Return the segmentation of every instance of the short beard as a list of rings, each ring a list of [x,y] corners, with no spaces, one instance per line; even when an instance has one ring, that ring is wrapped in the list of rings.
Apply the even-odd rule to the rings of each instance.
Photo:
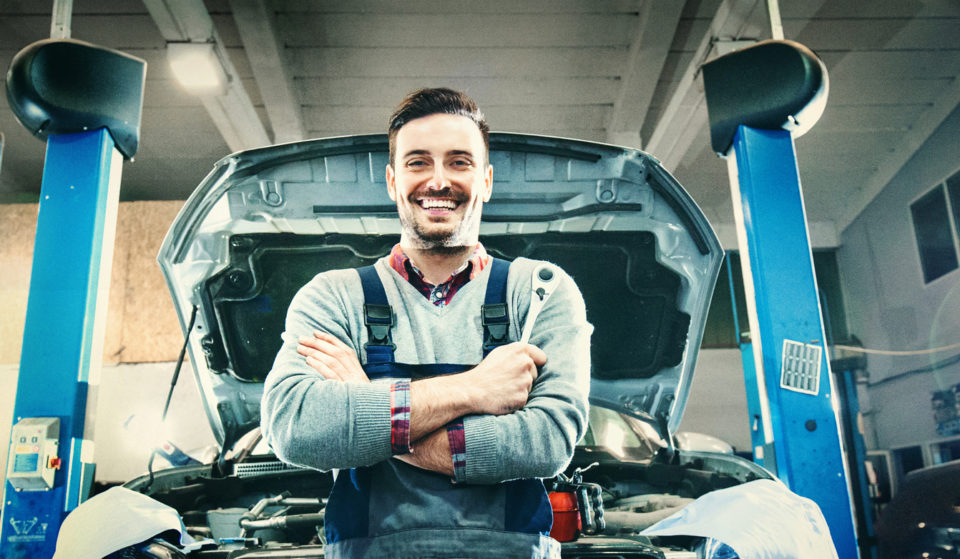
[[[405,236],[413,248],[432,254],[448,256],[460,253],[467,249],[473,249],[473,243],[464,243],[460,231],[456,231],[448,235],[431,235],[422,230],[415,224],[404,224],[404,228],[412,232]]]
[[[473,246],[448,246],[442,245],[440,246],[431,246],[430,248],[422,249],[424,253],[440,256],[451,256],[458,255],[473,249]]]
[[[439,255],[455,255],[467,250],[472,250],[477,243],[480,223],[480,206],[469,208],[456,228],[448,233],[431,232],[422,226],[412,215],[408,216],[400,212],[400,219],[402,236],[407,246],[427,253]],[[461,196],[456,199],[461,203],[467,203],[469,200]],[[412,204],[416,204],[416,200],[411,200]]]

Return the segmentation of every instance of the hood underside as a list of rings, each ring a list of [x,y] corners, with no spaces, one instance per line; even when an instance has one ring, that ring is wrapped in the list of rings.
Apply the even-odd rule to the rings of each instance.
[[[521,256],[555,262],[574,278],[583,293],[593,333],[591,403],[626,413],[653,425],[664,437],[679,426],[722,253],[718,240],[698,207],[655,158],[635,150],[588,142],[494,132],[491,136],[491,160],[494,170],[493,198],[484,207],[480,239],[491,254],[508,260]],[[320,271],[367,265],[387,253],[400,237],[395,205],[386,194],[387,139],[383,134],[308,141],[237,153],[221,160],[184,205],[165,239],[158,258],[186,332],[194,307],[198,313],[188,334],[190,355],[215,436],[224,448],[258,424],[262,384],[279,349],[287,306],[298,289]]]

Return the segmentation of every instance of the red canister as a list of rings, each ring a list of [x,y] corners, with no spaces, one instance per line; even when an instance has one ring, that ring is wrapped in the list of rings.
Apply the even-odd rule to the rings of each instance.
[[[570,492],[550,492],[548,496],[551,504],[554,518],[550,536],[560,542],[568,542],[576,540],[581,529],[581,524],[576,493]]]

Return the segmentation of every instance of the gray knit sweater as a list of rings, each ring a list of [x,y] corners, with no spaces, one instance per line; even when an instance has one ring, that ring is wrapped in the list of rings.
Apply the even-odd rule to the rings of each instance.
[[[296,351],[298,338],[319,329],[335,335],[357,351],[362,363],[366,361],[362,346],[368,341],[362,313],[363,295],[359,276],[355,270],[322,272],[300,290],[290,305],[281,349],[265,384],[261,408],[263,436],[283,461],[322,470],[375,465],[391,459],[390,381],[357,384],[325,381]],[[587,424],[587,401],[590,378],[590,337],[593,327],[588,323],[581,294],[570,276],[560,272],[558,286],[536,319],[530,342],[545,351],[548,361],[541,369],[525,408],[505,416],[477,415],[465,417],[466,468],[460,483],[492,484],[516,478],[550,478],[565,469]],[[446,307],[435,306],[390,267],[385,257],[375,264],[398,323],[392,329],[397,362],[415,364],[444,363],[476,364],[482,360],[482,328],[480,317],[490,267],[461,288]],[[519,340],[530,302],[532,272],[541,262],[520,258],[511,264],[507,285],[511,341]]]

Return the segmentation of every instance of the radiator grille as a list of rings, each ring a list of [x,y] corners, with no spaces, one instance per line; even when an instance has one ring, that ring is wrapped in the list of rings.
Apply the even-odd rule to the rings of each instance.
[[[304,468],[289,465],[277,460],[262,462],[247,462],[234,465],[234,475],[240,478],[248,478],[274,474],[281,472],[287,472],[304,471]]]

